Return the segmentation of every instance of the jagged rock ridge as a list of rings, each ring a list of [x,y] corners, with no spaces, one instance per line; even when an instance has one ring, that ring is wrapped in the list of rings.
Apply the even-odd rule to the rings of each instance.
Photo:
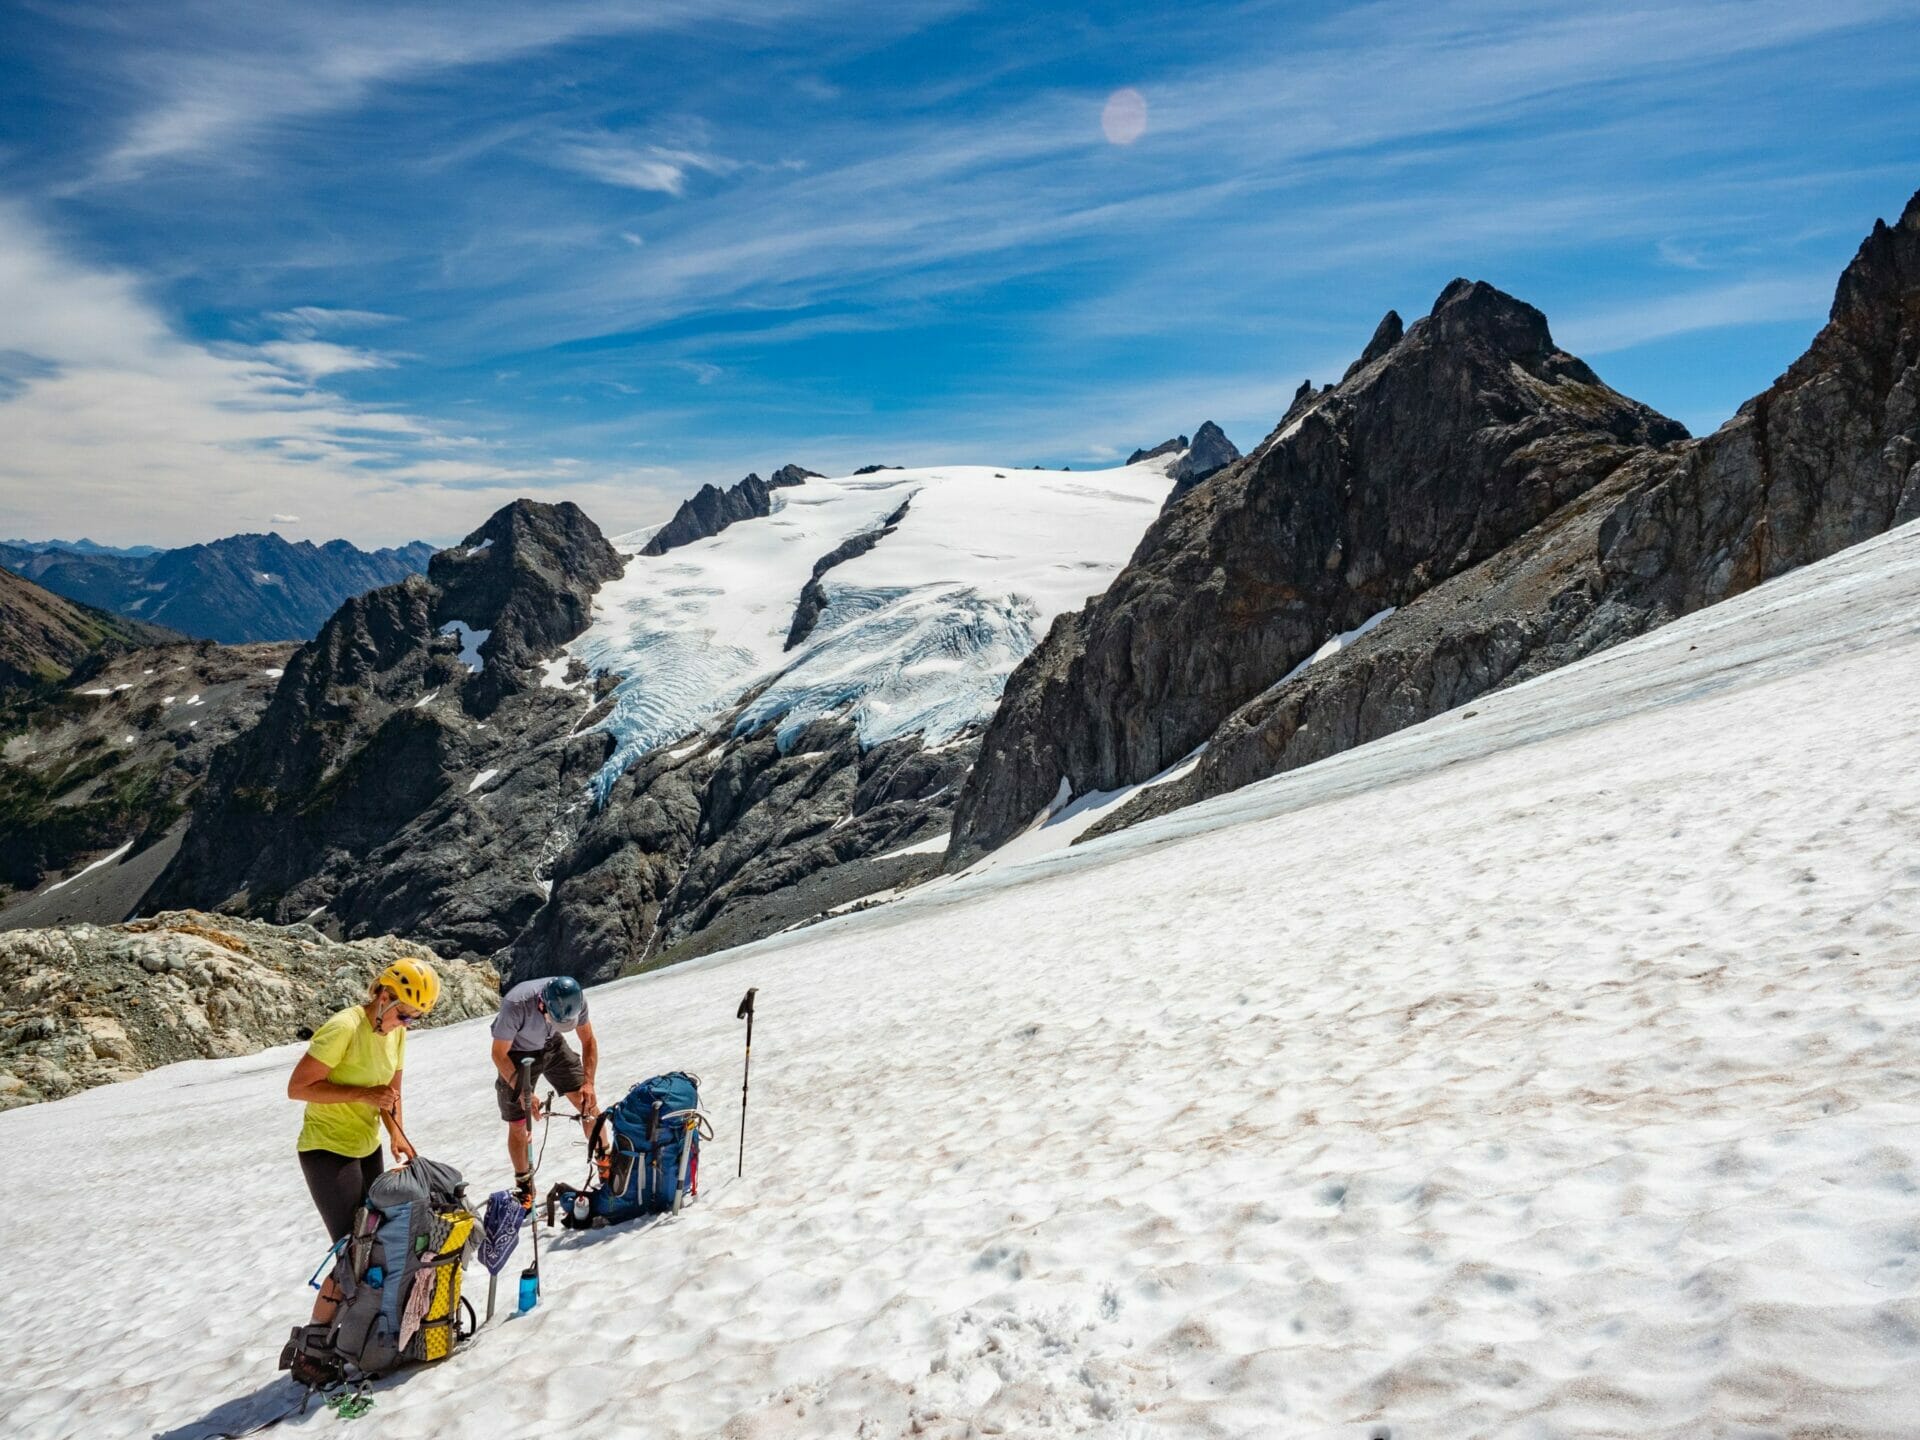
[[[820,581],[828,572],[852,559],[869,552],[881,541],[895,532],[905,517],[912,503],[910,495],[879,527],[850,537],[815,563],[812,574],[801,593],[784,648],[791,651],[810,635],[828,604],[827,594]]]
[[[776,471],[771,480],[764,480],[756,473],[751,473],[725,491],[708,483],[681,505],[672,518],[643,547],[641,554],[655,558],[673,549],[711,536],[740,521],[770,515],[772,490],[802,484],[807,479],[821,477],[790,463]]]
[[[1151,448],[1136,449],[1130,454],[1124,463],[1129,466],[1148,460],[1181,453],[1189,448],[1189,437],[1183,434],[1169,439]]]
[[[1480,282],[1456,280],[1444,289],[1429,314],[1338,387],[1297,397],[1287,419],[1262,445],[1168,508],[1146,533],[1127,569],[1087,608],[1061,619],[1010,680],[956,814],[951,866],[962,864],[1021,830],[1052,800],[1064,776],[1074,795],[1146,780],[1205,741],[1225,717],[1313,652],[1329,635],[1349,630],[1492,555],[1643,449],[1683,439],[1683,427],[1608,389],[1583,362],[1555,347],[1541,312]]]

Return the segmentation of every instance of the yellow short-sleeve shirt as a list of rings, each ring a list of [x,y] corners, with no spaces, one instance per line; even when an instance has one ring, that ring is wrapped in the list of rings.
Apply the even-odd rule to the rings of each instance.
[[[355,1005],[335,1013],[314,1033],[306,1052],[329,1067],[328,1081],[341,1085],[383,1086],[404,1066],[406,1029],[398,1026],[384,1037],[375,1033],[363,1006]],[[321,1150],[356,1158],[373,1154],[382,1142],[378,1111],[373,1105],[354,1102],[338,1103],[308,1103],[297,1147],[299,1151]]]

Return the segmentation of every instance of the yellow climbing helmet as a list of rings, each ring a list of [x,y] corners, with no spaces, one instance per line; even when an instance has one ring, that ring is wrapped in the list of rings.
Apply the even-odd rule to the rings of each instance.
[[[389,990],[402,1003],[413,1007],[423,1013],[431,1011],[439,996],[440,984],[437,974],[428,962],[404,956],[390,964],[376,979],[375,984]]]

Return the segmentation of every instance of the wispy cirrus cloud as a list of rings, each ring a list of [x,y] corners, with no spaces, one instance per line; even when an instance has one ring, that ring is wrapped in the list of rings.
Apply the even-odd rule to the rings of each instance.
[[[70,23],[88,24],[123,41],[124,78],[144,100],[119,140],[100,158],[85,182],[112,184],[136,179],[160,162],[233,157],[284,125],[357,106],[378,90],[448,71],[493,64],[587,38],[674,30],[691,25],[766,24],[790,17],[804,8],[797,0],[650,0],[645,6],[596,0],[558,0],[537,6],[474,0],[454,8],[402,3],[372,7],[322,3],[256,10],[199,0],[135,15],[118,6],[76,6],[65,16]]]
[[[724,157],[650,143],[640,143],[612,136],[586,136],[559,140],[549,151],[555,163],[614,186],[678,196],[685,194],[688,172],[701,172],[719,177],[737,172],[741,165]]]

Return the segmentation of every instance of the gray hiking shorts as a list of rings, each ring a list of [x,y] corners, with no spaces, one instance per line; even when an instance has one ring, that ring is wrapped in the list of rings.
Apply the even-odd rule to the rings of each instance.
[[[509,1059],[518,1074],[523,1060],[532,1057],[531,1082],[537,1089],[543,1079],[561,1094],[573,1094],[584,1086],[586,1078],[583,1064],[578,1054],[566,1044],[563,1036],[555,1035],[539,1050],[509,1050]],[[502,1119],[511,1123],[524,1121],[528,1118],[516,1088],[495,1077],[496,1098]]]

